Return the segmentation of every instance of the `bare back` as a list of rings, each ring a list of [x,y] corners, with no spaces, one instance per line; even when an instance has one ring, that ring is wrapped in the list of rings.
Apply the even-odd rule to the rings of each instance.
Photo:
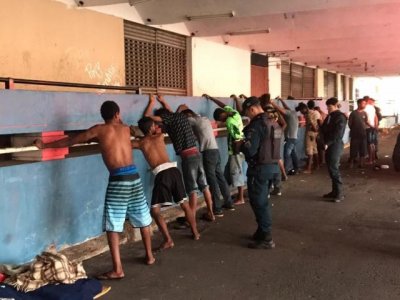
[[[164,140],[164,136],[161,134],[152,135],[146,136],[142,139],[140,143],[140,147],[149,165],[153,169],[162,164],[170,161],[166,148]]]
[[[112,170],[118,168],[127,166],[133,164],[133,160],[131,143],[130,136],[130,130],[128,126],[121,124],[104,124],[95,126],[90,130],[94,130],[95,135],[99,142],[103,160],[108,170]]]

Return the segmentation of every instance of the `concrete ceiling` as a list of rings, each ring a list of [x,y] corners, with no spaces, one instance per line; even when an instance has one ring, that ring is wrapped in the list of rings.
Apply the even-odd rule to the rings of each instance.
[[[131,3],[144,22],[150,25],[160,25],[184,22],[189,32],[194,36],[216,38],[231,46],[252,50],[256,52],[280,57],[312,66],[317,66],[353,76],[369,76],[400,75],[400,0],[237,0],[130,0]],[[84,0],[81,6],[88,7],[107,4],[110,8],[121,3],[129,3],[129,0]],[[225,14],[233,11],[235,17],[196,20],[188,21],[186,16]],[[230,35],[230,33],[256,30],[269,29],[269,33]]]

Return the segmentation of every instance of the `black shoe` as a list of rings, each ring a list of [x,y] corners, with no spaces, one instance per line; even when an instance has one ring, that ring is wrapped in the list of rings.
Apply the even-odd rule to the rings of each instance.
[[[252,240],[257,241],[257,240],[261,240],[265,239],[265,237],[262,231],[258,230],[252,235],[251,239],[252,237]]]
[[[223,211],[221,210],[217,210],[219,211],[215,211],[214,214],[215,217],[223,217],[224,215]]]
[[[281,196],[282,194],[281,189],[279,188],[274,188],[270,193],[271,195],[276,196]]]
[[[221,207],[223,208],[230,211],[235,211],[235,208],[233,204],[225,204]]]
[[[293,169],[289,171],[288,170],[287,175],[297,175],[298,173],[298,171],[294,169]]]
[[[344,200],[344,196],[343,195],[339,195],[333,198],[335,199],[331,200],[336,203],[339,203]]]
[[[176,220],[177,223],[182,224],[186,223],[186,218],[184,217],[177,217]]]
[[[257,240],[253,242],[248,244],[248,248],[253,249],[270,249],[275,248],[275,243],[272,241],[274,240]]]
[[[330,193],[325,194],[324,193],[323,198],[329,198],[333,199],[337,197],[336,196],[334,192],[330,192]]]

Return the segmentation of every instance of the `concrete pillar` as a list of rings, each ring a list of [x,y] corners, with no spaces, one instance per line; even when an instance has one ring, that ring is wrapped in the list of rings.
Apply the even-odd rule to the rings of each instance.
[[[317,68],[316,70],[315,79],[315,87],[316,91],[315,93],[316,97],[320,97],[324,98],[325,97],[324,84],[324,70],[322,69]]]
[[[340,102],[341,101],[343,100],[342,85],[341,79],[341,75],[340,73],[336,73],[336,92],[337,98]]]
[[[268,68],[269,88],[269,92],[271,96],[271,98],[275,98],[276,96],[280,96],[281,92],[281,60],[278,58],[273,57],[269,57],[268,64]]]

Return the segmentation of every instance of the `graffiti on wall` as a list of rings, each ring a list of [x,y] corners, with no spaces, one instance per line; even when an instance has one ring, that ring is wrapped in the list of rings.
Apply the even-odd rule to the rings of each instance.
[[[108,85],[119,86],[121,85],[120,76],[119,76],[117,68],[112,64],[105,68],[102,68],[102,67],[99,61],[95,63],[90,63],[86,64],[85,68],[85,72],[89,77],[89,78],[93,80],[97,80],[96,84],[103,85]],[[97,93],[103,93],[107,90],[103,89],[99,89]]]

